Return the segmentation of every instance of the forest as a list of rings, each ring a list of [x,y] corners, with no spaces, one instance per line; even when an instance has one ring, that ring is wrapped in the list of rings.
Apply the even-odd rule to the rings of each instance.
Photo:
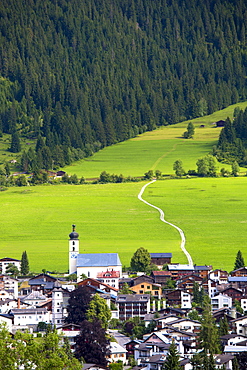
[[[246,71],[247,67],[247,46],[246,42],[247,6],[245,1],[221,0],[83,0],[2,0],[0,4],[0,135],[10,134],[12,139],[10,150],[15,153],[20,153],[20,136],[37,140],[36,149],[29,148],[22,154],[20,162],[22,171],[33,171],[61,167],[74,161],[88,156],[102,148],[133,137],[148,130],[161,126],[206,115],[230,105],[247,99]]]

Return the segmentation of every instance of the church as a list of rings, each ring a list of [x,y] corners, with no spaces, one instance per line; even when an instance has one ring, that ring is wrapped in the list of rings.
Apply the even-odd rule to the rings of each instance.
[[[75,230],[75,225],[72,225],[72,231],[69,235],[69,274],[76,273],[77,277],[77,281],[83,280],[79,277],[83,274],[90,278],[96,279],[104,273],[105,273],[117,276],[120,278],[122,277],[122,265],[119,257],[117,253],[91,253],[79,254],[79,234]]]

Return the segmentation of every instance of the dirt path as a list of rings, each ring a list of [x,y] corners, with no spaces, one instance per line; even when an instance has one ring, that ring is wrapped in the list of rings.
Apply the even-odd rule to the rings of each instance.
[[[178,230],[179,233],[181,238],[181,244],[180,246],[185,255],[186,255],[188,262],[189,265],[193,266],[193,261],[190,255],[186,249],[185,246],[186,240],[185,235],[182,229],[181,229],[177,226],[165,220],[164,216],[164,212],[158,207],[146,201],[142,198],[142,196],[147,186],[148,186],[156,181],[157,180],[152,180],[152,181],[143,186],[139,194],[138,195],[138,199],[145,203],[146,204],[158,210],[160,214],[160,220],[165,223],[173,227]]]

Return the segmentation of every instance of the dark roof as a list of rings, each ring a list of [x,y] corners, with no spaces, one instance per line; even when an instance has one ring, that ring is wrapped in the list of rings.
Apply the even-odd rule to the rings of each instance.
[[[150,253],[150,257],[153,258],[172,258],[172,253]]]
[[[21,260],[14,259],[12,258],[6,257],[1,259],[0,258],[0,262],[8,261],[12,261],[21,262]]]
[[[208,266],[204,265],[205,266],[199,266],[195,265],[194,267],[196,272],[197,270],[206,271],[210,271],[212,268],[212,266]]]
[[[124,302],[139,302],[146,301],[150,300],[150,295],[148,294],[134,294],[136,295],[128,294],[119,294],[117,297],[117,303]]]

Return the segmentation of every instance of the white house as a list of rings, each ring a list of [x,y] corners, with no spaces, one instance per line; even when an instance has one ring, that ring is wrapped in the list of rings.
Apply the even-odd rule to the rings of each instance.
[[[4,258],[0,259],[0,271],[2,274],[6,274],[6,268],[7,268],[9,264],[11,264],[15,265],[18,269],[19,271],[21,267],[21,261],[19,260],[7,257]]]
[[[231,308],[232,306],[232,298],[226,295],[222,294],[219,294],[211,298],[212,311],[217,310],[223,308]]]
[[[123,362],[124,365],[126,362],[126,356],[127,350],[118,343],[116,342],[110,342],[110,353],[107,357],[108,362],[112,363],[115,362],[119,361],[119,360]]]
[[[247,316],[243,316],[243,317],[238,318],[231,321],[231,322],[234,326],[234,330],[237,334],[241,334],[246,336],[247,334]]]
[[[46,310],[48,309],[42,308],[37,308],[21,309],[15,308],[17,309],[12,309],[9,313],[13,315],[13,325],[14,325],[13,329],[20,329],[31,328],[36,328],[39,322],[51,323],[51,317],[50,312]]]

